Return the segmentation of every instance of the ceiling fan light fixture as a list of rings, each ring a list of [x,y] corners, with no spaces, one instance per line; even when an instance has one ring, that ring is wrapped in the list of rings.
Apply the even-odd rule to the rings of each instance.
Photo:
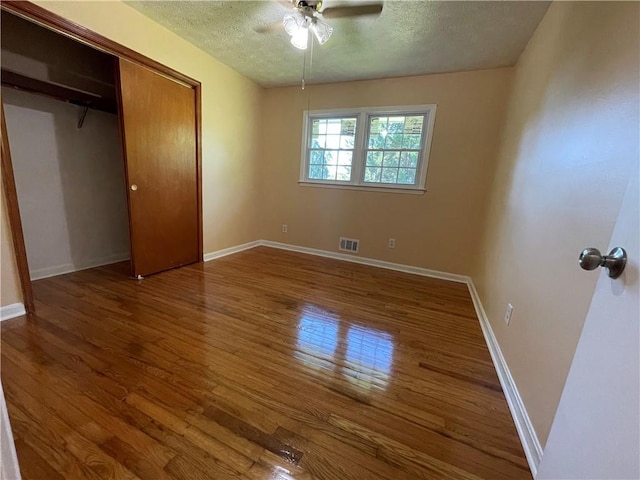
[[[303,15],[298,12],[293,12],[295,13],[285,15],[283,19],[283,26],[286,32],[291,36],[295,34],[302,28],[306,28],[306,19]]]
[[[309,35],[309,31],[306,26],[298,29],[291,37],[290,41],[293,46],[297,48],[302,50],[306,50],[308,46]]]
[[[323,22],[316,20],[311,24],[310,28],[314,34],[319,44],[322,45],[328,41],[332,34],[333,28],[327,24]]]

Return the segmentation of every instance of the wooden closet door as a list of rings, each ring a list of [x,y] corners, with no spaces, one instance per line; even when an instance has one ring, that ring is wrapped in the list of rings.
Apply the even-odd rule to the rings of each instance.
[[[150,70],[125,60],[119,59],[119,109],[124,147],[126,176],[128,184],[128,196],[132,267],[134,275],[146,275],[199,261],[198,182],[197,174],[195,90],[173,81]]]

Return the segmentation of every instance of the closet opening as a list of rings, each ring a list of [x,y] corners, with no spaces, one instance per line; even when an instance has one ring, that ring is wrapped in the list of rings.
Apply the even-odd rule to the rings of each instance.
[[[126,262],[121,270],[124,276],[130,274],[130,245],[124,158],[116,96],[116,58],[5,11],[1,15],[1,32],[2,100],[28,264],[30,280],[35,280],[117,262]]]

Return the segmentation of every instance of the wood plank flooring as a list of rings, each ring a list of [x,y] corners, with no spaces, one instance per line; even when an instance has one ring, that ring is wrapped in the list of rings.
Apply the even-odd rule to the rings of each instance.
[[[203,264],[188,266],[137,281],[127,278],[124,265],[112,265],[34,282],[37,315],[1,323],[2,378],[23,479],[298,479],[355,480],[436,479],[495,480],[532,479],[465,285],[261,247]]]

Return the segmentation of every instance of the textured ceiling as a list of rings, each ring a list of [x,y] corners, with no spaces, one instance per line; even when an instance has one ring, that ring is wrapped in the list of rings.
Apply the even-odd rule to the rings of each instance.
[[[333,35],[324,46],[314,45],[311,74],[307,74],[307,82],[320,83],[462,71],[513,65],[548,8],[549,1],[395,1],[385,0],[382,14],[376,17],[332,19],[327,21],[334,29]],[[266,87],[292,85],[301,82],[304,52],[293,47],[286,32],[257,33],[254,28],[280,20],[289,9],[275,1],[126,1],[133,7],[247,77]],[[356,1],[325,0],[325,7],[360,3]]]

